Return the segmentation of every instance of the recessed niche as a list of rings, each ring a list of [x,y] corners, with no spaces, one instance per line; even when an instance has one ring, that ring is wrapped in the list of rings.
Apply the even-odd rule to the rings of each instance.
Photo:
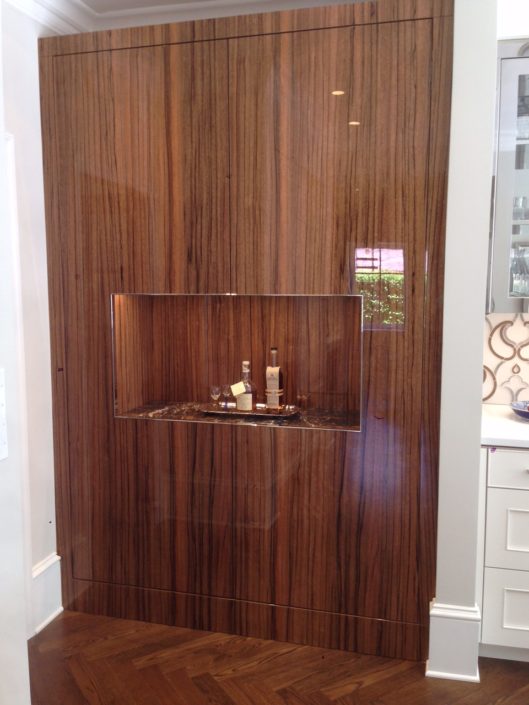
[[[250,424],[302,428],[360,430],[362,351],[362,296],[287,296],[114,294],[112,298],[115,415],[119,417],[193,422]],[[232,384],[241,379],[241,360],[250,360],[252,378],[257,388],[257,402],[265,402],[265,372],[272,346],[278,348],[279,360],[284,376],[284,403],[299,408],[299,414],[278,419],[204,413],[204,405],[211,402],[209,391],[211,385]]]

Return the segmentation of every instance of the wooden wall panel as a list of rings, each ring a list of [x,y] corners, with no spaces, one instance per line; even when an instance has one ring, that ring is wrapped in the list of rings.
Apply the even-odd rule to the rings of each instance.
[[[171,430],[162,424],[145,425],[122,422],[112,425],[113,459],[107,468],[107,476],[94,487],[89,530],[92,536],[92,579],[112,583],[154,587],[162,589],[175,589],[174,563],[165,559],[168,554],[175,556],[177,538],[174,509],[176,490],[174,466],[186,465],[185,446],[174,453]],[[75,574],[77,578],[87,578],[79,569]]]
[[[392,457],[383,458],[382,453],[389,451],[384,431],[375,440],[383,447],[378,451],[364,444],[363,435],[326,432],[315,436],[299,430],[276,435],[274,455],[276,461],[278,533],[276,563],[278,604],[352,615],[421,624],[421,609],[416,598],[421,567],[416,560],[421,539],[418,534],[419,501],[414,495],[417,473]]]
[[[44,139],[60,549],[63,558],[64,604],[79,609],[411,658],[426,656],[428,607],[434,588],[443,239],[449,120],[452,0],[382,1],[51,39],[41,41]],[[215,293],[243,294],[365,294],[362,384],[345,403],[362,406],[362,433],[225,426],[114,418],[110,294]],[[229,313],[215,297],[208,302],[142,301],[130,313],[132,349],[118,346],[116,359],[130,383],[118,385],[119,403],[128,406],[144,396],[206,396],[209,383],[236,380],[241,358],[250,357],[257,377],[270,344],[278,345],[290,397],[306,387],[313,397],[340,390],[359,375],[358,354],[347,369],[339,346],[321,351],[335,333],[301,300],[268,307],[239,295]],[[403,295],[397,303],[382,298],[382,287],[365,289],[356,272],[356,255],[367,248],[392,250],[402,256]],[[309,366],[296,366],[294,352],[302,347]],[[377,312],[386,307],[394,317],[390,324]],[[315,330],[303,341],[301,325]],[[141,321],[149,318],[146,343]]]
[[[352,497],[344,497],[345,450],[348,434],[329,432],[313,435],[298,430],[291,433],[277,434],[274,450],[277,478],[277,507],[276,602],[282,605],[339,613],[346,612],[343,589],[347,581],[344,574],[355,570],[356,557],[343,549],[349,538],[343,533],[342,512],[354,522],[360,509]]]
[[[233,506],[234,588],[233,595],[237,600],[265,604],[277,603],[277,591],[274,571],[277,540],[277,474],[274,460],[273,451],[276,436],[275,429],[260,429],[249,427],[234,427],[232,439],[234,451],[233,466]]]
[[[118,419],[113,423],[114,457],[104,481],[98,476],[93,486],[90,513],[79,518],[84,535],[91,535],[90,553],[86,552],[84,563],[75,563],[75,577],[111,583],[224,597],[233,595],[234,567],[233,550],[233,471],[231,429],[211,425],[179,424]]]
[[[76,546],[75,578],[236,599],[360,616],[418,623],[416,550],[419,545],[416,504],[409,501],[410,483],[404,479],[405,467],[388,466],[383,473],[364,460],[363,467],[356,440],[360,434],[302,431],[115,419],[113,432],[116,454],[105,478],[92,475],[89,505],[74,497],[81,511],[76,521],[79,535],[89,537],[89,543]],[[388,585],[398,584],[398,597]]]
[[[108,295],[96,276],[107,276],[112,292],[229,292],[229,250],[223,241],[228,221],[227,185],[229,173],[227,143],[227,114],[221,105],[227,90],[226,43],[216,42],[54,58],[56,100],[54,129],[61,135],[57,165],[69,180],[61,183],[57,196],[66,248],[70,244],[80,272],[82,266],[94,268],[90,294]]]
[[[54,373],[65,376],[62,431],[68,436],[66,470],[71,476],[72,511],[63,534],[65,545],[69,543],[66,532],[71,531],[73,573],[91,576],[100,540],[92,509],[100,492],[110,494],[117,489],[109,484],[110,470],[131,452],[113,433],[113,400],[111,315],[110,294],[125,291],[224,291],[229,289],[228,249],[221,243],[226,228],[228,155],[225,139],[227,117],[220,100],[226,93],[226,46],[221,43],[60,57],[52,59],[44,118],[45,177],[47,184],[48,249],[53,296]],[[209,82],[205,91],[196,96],[194,77]],[[130,402],[134,397],[134,383],[128,393]]]
[[[401,253],[403,264],[403,323],[389,325],[365,317],[363,434],[345,439],[338,434],[312,439],[292,434],[278,436],[278,477],[289,477],[283,499],[291,511],[282,513],[285,555],[276,557],[286,604],[417,623],[427,621],[427,603],[433,594],[434,532],[420,533],[421,522],[434,516],[435,455],[425,459],[421,449],[423,391],[418,379],[432,372],[424,355],[425,323],[428,319],[425,262],[431,246],[428,237],[443,239],[427,229],[431,103],[430,87],[432,23],[427,21],[389,25],[244,39],[230,53],[230,67],[237,79],[231,84],[232,130],[233,232],[235,246],[232,285],[239,292],[286,291],[340,293],[359,290],[355,270],[355,251],[359,248],[385,248]],[[259,127],[251,158],[245,126],[255,121]],[[430,275],[436,278],[442,259],[429,260]],[[416,598],[419,589],[431,596],[419,603]],[[258,65],[250,60],[254,50],[262,58]],[[334,88],[346,91],[344,96],[331,96]],[[349,118],[360,121],[360,126],[348,126]],[[429,553],[429,568],[420,564]]]
[[[406,261],[407,294],[414,293],[413,302],[406,296],[408,311],[422,321],[419,309],[424,265],[430,105],[431,21],[414,22],[268,36],[240,39],[230,43],[231,179],[232,247],[232,287],[237,293],[259,294],[280,293],[325,294],[353,293],[355,248],[383,247],[400,249]],[[333,90],[343,90],[345,95],[333,96]]]
[[[226,597],[233,597],[234,568],[237,558],[233,541],[233,517],[234,509],[233,486],[233,455],[235,451],[229,429],[212,426],[194,425],[177,434],[187,442],[187,456],[185,464],[175,468],[177,487],[177,501],[175,512],[177,522],[176,531],[179,548],[175,567],[178,590],[185,593]]]

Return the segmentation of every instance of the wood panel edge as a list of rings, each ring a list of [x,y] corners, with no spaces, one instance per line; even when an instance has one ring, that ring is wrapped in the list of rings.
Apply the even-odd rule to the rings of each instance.
[[[453,17],[441,17],[433,20],[432,29],[432,43],[433,47],[431,121],[429,167],[427,190],[428,198],[427,230],[428,274],[424,325],[425,335],[422,369],[422,388],[425,392],[422,396],[421,427],[421,441],[423,448],[420,479],[420,529],[421,597],[419,602],[423,607],[422,618],[427,619],[430,602],[435,592],[437,523],[439,431],[440,423],[441,351],[443,316],[442,299],[444,280],[444,264],[446,213],[445,207],[448,187],[448,154],[449,150],[453,44]],[[432,370],[437,370],[437,375],[432,374]]]

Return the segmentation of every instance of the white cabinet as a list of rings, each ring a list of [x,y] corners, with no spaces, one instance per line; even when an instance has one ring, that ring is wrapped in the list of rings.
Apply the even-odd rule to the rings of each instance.
[[[482,618],[482,643],[510,647],[529,649],[529,450],[489,449],[488,454],[485,532]]]
[[[529,491],[498,489],[489,487],[487,491],[486,546],[485,555],[485,566],[490,567],[529,571]]]
[[[529,490],[529,450],[514,450],[501,449],[489,451],[488,480],[488,486],[501,488]]]
[[[494,246],[491,252],[491,267],[489,311],[520,312],[525,309],[521,299],[529,297],[529,58],[514,56],[501,57],[500,66],[499,109],[495,197],[494,202]]]
[[[522,571],[498,569],[486,567],[485,571],[483,609],[482,643],[522,648],[529,648],[529,571]]]

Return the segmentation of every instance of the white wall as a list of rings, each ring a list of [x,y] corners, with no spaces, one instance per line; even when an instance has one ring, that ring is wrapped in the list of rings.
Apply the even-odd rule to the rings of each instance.
[[[11,237],[8,188],[6,143],[4,137],[3,105],[0,73],[0,369],[5,370],[8,443],[8,457],[0,461],[0,704],[26,705],[30,703],[26,638],[26,604],[27,574],[26,535],[24,523],[24,494],[25,452],[24,424],[23,375],[20,292],[17,279],[18,268],[16,244]],[[0,50],[2,42],[2,35],[0,31]],[[0,13],[0,30],[2,24]]]
[[[21,282],[27,394],[31,516],[31,564],[40,562],[56,551],[51,401],[49,319],[47,293],[47,273],[39,98],[37,39],[43,27],[6,4],[4,11],[4,38],[3,55],[5,122],[6,130],[15,138],[19,235],[21,258]]]
[[[529,4],[528,0],[498,0],[497,25],[497,39],[525,38],[529,38]]]
[[[33,573],[31,584],[31,608],[28,620],[28,635],[32,634],[60,609],[61,603],[59,565],[56,548],[50,366],[50,353],[42,164],[38,72],[38,37],[46,32],[42,25],[3,2],[2,63],[5,130],[13,136],[15,154],[18,231],[14,234],[20,254],[21,333],[20,350],[26,385],[21,391],[25,412],[26,447],[28,482],[28,571]]]
[[[496,0],[455,0],[454,62],[446,246],[441,414],[441,434],[436,597],[431,612],[431,620],[429,674],[472,680],[478,679],[478,651],[480,615],[475,599],[480,440],[481,436],[482,339],[484,323],[490,199],[493,157],[494,113],[496,93]]]

